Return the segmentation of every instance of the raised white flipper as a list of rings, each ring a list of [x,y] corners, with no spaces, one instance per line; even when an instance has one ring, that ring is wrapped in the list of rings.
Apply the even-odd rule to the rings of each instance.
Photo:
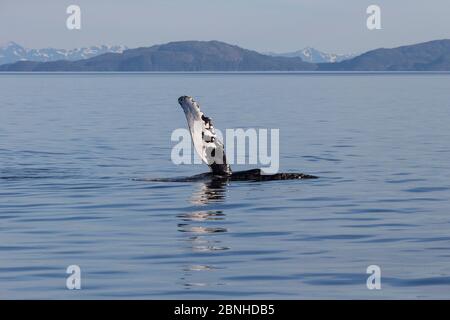
[[[178,100],[185,114],[191,135],[195,150],[203,161],[208,165],[214,174],[223,175],[231,175],[231,169],[227,162],[223,143],[218,138],[215,132],[211,119],[202,113],[198,104],[192,97],[186,96],[181,96]]]

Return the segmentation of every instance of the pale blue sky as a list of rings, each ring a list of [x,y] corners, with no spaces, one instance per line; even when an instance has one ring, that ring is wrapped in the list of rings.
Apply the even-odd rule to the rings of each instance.
[[[283,52],[297,50],[306,46],[311,46],[325,51],[341,53],[360,52],[379,47],[389,47],[437,39],[450,38],[450,0],[421,1],[401,0],[215,0],[130,0],[126,1],[112,0],[0,0],[0,43],[12,40],[29,47],[52,47],[69,48],[99,44],[124,44],[130,47],[145,46],[179,40],[220,40],[254,50]],[[66,7],[71,4],[78,4],[82,10],[82,31],[70,31],[65,28]],[[379,4],[382,9],[382,30],[370,31],[366,28],[366,7],[371,4]]]

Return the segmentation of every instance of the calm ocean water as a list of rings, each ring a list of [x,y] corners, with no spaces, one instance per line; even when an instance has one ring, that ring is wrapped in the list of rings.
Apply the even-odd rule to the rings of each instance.
[[[0,75],[0,298],[100,299],[109,298],[231,298],[370,298],[450,298],[450,75],[407,75],[198,74],[60,75]],[[186,120],[176,100],[183,94],[193,95],[220,129],[246,127],[280,128],[280,158],[282,171],[295,171],[318,175],[320,179],[312,181],[235,182],[219,187],[203,183],[163,183],[140,181],[146,178],[162,178],[191,175],[207,171],[206,165],[176,166],[170,160],[172,129],[186,128]],[[66,290],[66,267],[75,264],[82,268],[82,290]],[[382,273],[382,290],[368,290],[366,268],[370,265],[379,265]]]

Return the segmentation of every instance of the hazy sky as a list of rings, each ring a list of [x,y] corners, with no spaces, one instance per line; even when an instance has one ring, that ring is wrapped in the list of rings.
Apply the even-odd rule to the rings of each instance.
[[[419,1],[405,0],[127,0],[0,0],[0,43],[12,40],[28,47],[47,47],[70,48],[99,44],[123,44],[130,47],[145,46],[179,40],[220,40],[254,50],[283,52],[297,50],[306,46],[311,46],[321,50],[340,53],[360,52],[379,47],[388,47],[450,37],[450,0]],[[366,8],[371,4],[378,4],[382,10],[382,30],[369,31],[366,26]],[[82,30],[68,30],[66,26],[66,8],[72,4],[80,5],[82,12]]]

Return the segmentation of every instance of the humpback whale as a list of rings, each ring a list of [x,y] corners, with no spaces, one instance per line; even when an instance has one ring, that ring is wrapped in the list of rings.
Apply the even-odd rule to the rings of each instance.
[[[197,175],[185,178],[177,179],[177,181],[195,181],[208,179],[213,180],[219,183],[223,181],[260,181],[281,180],[304,179],[314,179],[319,177],[301,173],[287,173],[265,174],[259,169],[255,169],[243,171],[233,172],[227,161],[223,144],[218,138],[214,129],[214,126],[211,118],[206,116],[200,109],[199,105],[191,96],[182,96],[177,100],[185,114],[194,147],[197,153],[200,157],[210,168],[210,172]]]

